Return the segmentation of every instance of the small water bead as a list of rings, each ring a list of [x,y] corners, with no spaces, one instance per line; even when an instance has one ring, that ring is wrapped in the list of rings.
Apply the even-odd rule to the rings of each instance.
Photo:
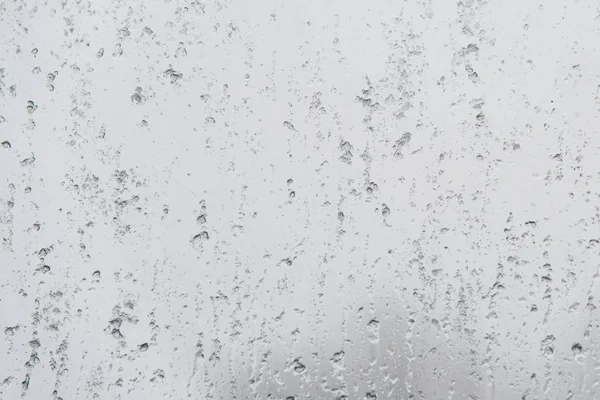
[[[390,212],[390,211],[389,207],[385,204],[382,204],[382,216],[385,217],[389,216]]]
[[[132,103],[137,105],[141,103],[142,101],[142,97],[137,93],[133,93],[135,94],[131,95],[131,101]]]
[[[194,241],[199,240],[207,240],[209,239],[209,235],[207,231],[204,231],[198,234],[194,235],[193,239]]]
[[[29,114],[31,114],[37,109],[37,105],[32,101],[30,99],[27,103],[27,107],[26,107]]]

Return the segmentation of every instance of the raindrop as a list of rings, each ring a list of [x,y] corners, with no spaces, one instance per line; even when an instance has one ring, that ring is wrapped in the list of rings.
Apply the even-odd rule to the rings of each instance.
[[[204,231],[200,233],[193,236],[192,238],[192,242],[197,242],[207,240],[209,239],[209,235],[207,231]]]
[[[114,338],[119,339],[123,337],[119,329],[113,329],[111,333],[111,334]]]
[[[382,215],[384,218],[389,216],[390,215],[390,211],[389,207],[385,204],[382,204],[382,209],[381,211]]]
[[[164,73],[165,76],[170,77],[170,83],[172,83],[172,84],[176,82],[183,77],[183,74],[174,70],[171,68],[169,69],[167,69]]]
[[[131,102],[136,105],[138,105],[142,102],[142,98],[140,94],[139,93],[135,93],[131,95]]]
[[[305,372],[306,369],[305,365],[300,362],[300,359],[295,359],[294,362],[294,372],[300,374],[304,372]]]
[[[35,105],[33,101],[29,100],[27,103],[27,107],[26,107],[29,114],[31,114],[37,109],[37,105]]]

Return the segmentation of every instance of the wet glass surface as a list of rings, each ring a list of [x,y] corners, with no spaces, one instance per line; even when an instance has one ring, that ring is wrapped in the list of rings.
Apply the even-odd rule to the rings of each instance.
[[[592,1],[545,2],[425,1],[421,2],[123,1],[0,1],[0,399],[465,399],[600,399],[599,297],[600,239],[599,5]]]

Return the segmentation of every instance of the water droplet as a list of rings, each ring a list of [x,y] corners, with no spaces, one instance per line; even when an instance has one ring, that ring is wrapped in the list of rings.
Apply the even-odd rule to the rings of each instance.
[[[119,339],[123,337],[123,336],[119,329],[113,329],[111,333],[111,334],[114,338]]]
[[[369,330],[374,331],[378,329],[379,327],[379,321],[376,319],[371,319],[367,325],[367,326]]]
[[[187,51],[185,47],[184,48],[183,43],[180,43],[178,48],[175,53],[175,56],[176,58],[183,57],[187,56]]]
[[[142,98],[140,94],[139,93],[135,93],[131,95],[131,100],[133,104],[137,105],[141,103],[142,102]]]
[[[26,107],[29,114],[31,114],[37,109],[37,105],[35,105],[33,101],[29,100],[27,103],[27,107]]]
[[[35,157],[28,157],[30,158],[23,159],[20,163],[21,166],[28,166],[32,165],[35,161]]]
[[[15,325],[17,326],[9,327],[5,328],[4,333],[9,336],[14,336],[20,329],[20,325]]]
[[[300,362],[300,359],[295,359],[294,362],[294,366],[293,368],[295,373],[301,374],[301,373],[305,372],[306,368],[305,365]]]
[[[168,68],[164,73],[165,76],[170,77],[171,81],[170,81],[172,84],[177,82],[177,81],[183,77],[183,74],[172,69],[172,68]]]
[[[121,44],[117,44],[115,47],[115,49],[113,51],[113,55],[114,57],[118,57],[123,55],[123,51],[122,46]]]
[[[390,215],[390,211],[389,207],[386,204],[382,204],[382,208],[381,212],[383,217],[385,218]]]
[[[51,269],[52,268],[48,265],[43,265],[36,270],[39,271],[43,273],[44,274],[48,273]]]
[[[209,235],[207,231],[204,231],[200,233],[193,236],[192,241],[195,242],[207,240],[209,239]]]

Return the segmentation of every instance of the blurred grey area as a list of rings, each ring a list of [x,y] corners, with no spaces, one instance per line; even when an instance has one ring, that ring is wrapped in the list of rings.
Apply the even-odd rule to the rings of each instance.
[[[600,3],[590,0],[542,1],[284,1],[0,0],[0,399],[142,399],[262,399],[589,400],[600,399],[600,119]]]

